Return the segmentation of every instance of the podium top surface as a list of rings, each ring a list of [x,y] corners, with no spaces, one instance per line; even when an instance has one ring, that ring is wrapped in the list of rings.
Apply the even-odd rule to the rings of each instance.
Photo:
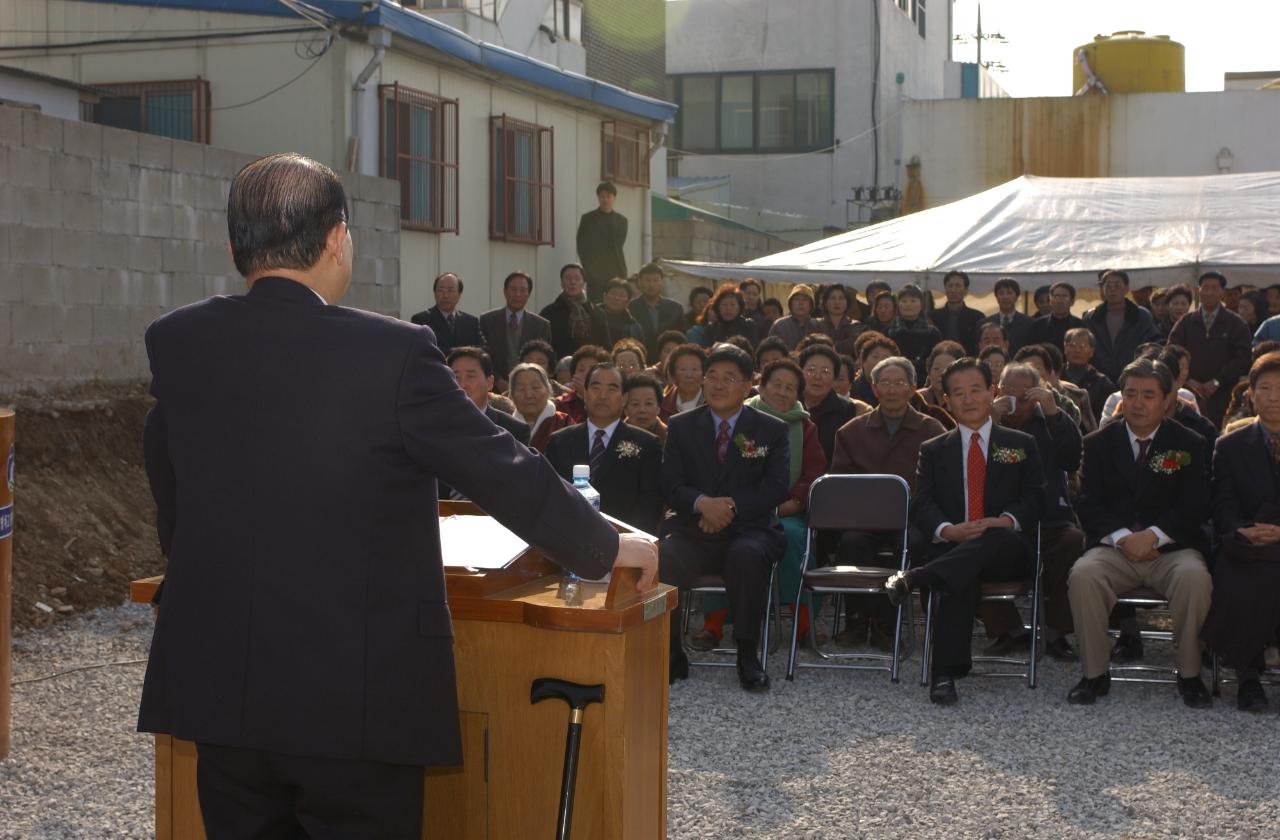
[[[636,570],[625,570],[609,583],[576,582],[576,592],[565,587],[565,576],[560,567],[530,548],[504,569],[483,571],[445,566],[445,577],[448,603],[453,619],[522,623],[538,628],[620,634],[630,628],[665,615],[677,605],[677,591],[661,583],[643,594],[635,590]],[[130,589],[130,600],[144,603],[152,601],[164,576],[133,580]],[[478,507],[468,502],[440,502],[440,515],[485,515]],[[631,530],[623,523],[612,520],[622,533]]]

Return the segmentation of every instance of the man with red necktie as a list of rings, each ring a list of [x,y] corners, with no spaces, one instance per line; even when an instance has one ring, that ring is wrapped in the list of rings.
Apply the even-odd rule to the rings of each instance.
[[[971,666],[971,637],[981,582],[1029,578],[1033,568],[1034,534],[1044,507],[1045,478],[1034,437],[993,423],[990,412],[995,393],[988,365],[966,356],[949,365],[942,377],[946,406],[957,422],[957,428],[925,443],[920,451],[916,492],[910,513],[914,524],[934,541],[927,558],[912,558],[913,567],[888,579],[889,600],[898,605],[912,589],[926,587],[939,595],[934,623],[930,700],[946,706],[958,701],[954,680],[967,674]]]

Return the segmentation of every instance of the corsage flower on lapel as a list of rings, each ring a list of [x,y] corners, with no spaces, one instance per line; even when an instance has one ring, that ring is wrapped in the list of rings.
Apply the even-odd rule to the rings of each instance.
[[[750,459],[757,459],[766,457],[768,451],[768,447],[759,445],[753,440],[747,438],[741,432],[734,437],[734,442],[743,458]]]
[[[1170,450],[1153,456],[1149,462],[1150,469],[1154,472],[1165,475],[1171,475],[1191,463],[1191,454],[1184,450]]]
[[[621,441],[615,448],[615,454],[620,459],[635,458],[640,456],[642,451],[639,445],[632,441]]]
[[[1027,457],[1026,450],[1021,448],[995,447],[991,453],[991,460],[997,463],[1004,464],[1016,464],[1025,461]]]

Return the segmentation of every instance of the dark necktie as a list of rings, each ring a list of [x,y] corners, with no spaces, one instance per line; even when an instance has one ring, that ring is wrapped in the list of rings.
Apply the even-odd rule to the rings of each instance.
[[[971,439],[971,443],[967,458],[968,485],[967,489],[968,507],[968,521],[973,521],[985,518],[984,505],[984,494],[986,461],[981,448],[981,441],[979,432],[973,432]]]
[[[1151,438],[1138,439],[1138,452],[1136,461],[1140,466],[1144,461],[1146,456],[1151,442]]]
[[[1269,433],[1267,442],[1271,458],[1276,464],[1280,464],[1280,433]]]
[[[519,321],[515,312],[510,313],[508,329],[513,336],[519,331]]]
[[[720,463],[724,462],[727,456],[730,440],[729,432],[730,428],[728,421],[722,420],[719,427],[719,433],[717,439],[717,456]]]
[[[590,472],[593,477],[601,460],[605,452],[604,437],[605,433],[605,429],[596,429],[594,436],[594,440],[589,455],[589,460]]]

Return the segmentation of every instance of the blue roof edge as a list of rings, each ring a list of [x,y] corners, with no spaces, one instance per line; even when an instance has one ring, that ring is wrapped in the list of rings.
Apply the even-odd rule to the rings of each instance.
[[[678,110],[675,104],[626,90],[621,87],[573,73],[499,46],[480,41],[444,23],[403,7],[391,0],[380,0],[368,11],[360,0],[304,0],[307,4],[341,20],[358,21],[367,26],[382,26],[398,35],[456,58],[528,82],[609,108],[657,121],[673,121]],[[104,4],[170,8],[197,11],[251,14],[298,19],[297,14],[277,0],[86,0]]]

